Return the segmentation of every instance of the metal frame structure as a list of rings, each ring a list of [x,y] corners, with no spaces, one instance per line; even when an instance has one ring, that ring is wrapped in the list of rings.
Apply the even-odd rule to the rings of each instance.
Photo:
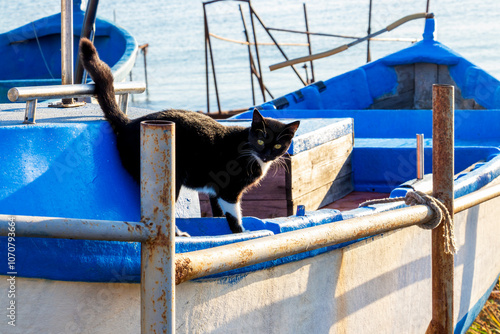
[[[193,279],[287,256],[419,224],[425,223],[434,217],[434,212],[427,205],[419,205],[285,233],[194,252],[175,254],[175,195],[175,151],[175,124],[168,122],[142,122],[141,127],[141,222],[125,222],[59,218],[16,216],[16,231],[19,237],[40,237],[141,242],[141,323],[142,333],[175,333],[175,285]],[[434,195],[446,204],[451,213],[465,210],[500,195],[500,185],[479,190],[453,201],[453,161],[449,159],[453,152],[453,86],[435,85],[433,139],[435,170],[441,174],[433,173]],[[442,224],[433,231],[432,273],[433,295],[433,317],[427,333],[453,333],[452,311],[453,307],[453,256],[443,251]],[[8,235],[9,215],[0,215],[0,236]]]
[[[306,4],[303,4],[303,9],[305,25],[305,31],[278,28],[266,26],[251,4],[251,0],[210,0],[203,3],[205,50],[205,69],[206,85],[207,113],[210,114],[210,68],[212,72],[212,77],[217,105],[218,113],[211,113],[214,118],[226,117],[232,113],[222,111],[214,59],[211,37],[218,38],[230,42],[247,45],[249,62],[250,78],[253,104],[256,105],[254,78],[256,79],[262,95],[263,102],[266,102],[266,93],[270,98],[275,99],[264,82],[262,67],[259,50],[259,45],[271,45],[276,47],[286,61],[269,66],[271,71],[290,66],[297,76],[301,83],[305,86],[315,82],[315,77],[313,60],[333,55],[342,52],[355,45],[367,41],[367,62],[371,61],[370,50],[370,40],[416,42],[418,39],[384,38],[376,38],[383,33],[392,30],[408,21],[420,18],[431,18],[434,14],[428,13],[430,1],[427,1],[426,12],[410,15],[400,19],[379,31],[371,33],[372,1],[370,0],[369,10],[368,29],[367,35],[363,37],[324,33],[310,32]],[[206,7],[215,3],[230,1],[247,3],[250,19],[250,32],[247,26],[241,5],[239,7],[245,41],[235,41],[215,35],[210,32]],[[303,45],[308,47],[308,56],[290,60],[272,32],[277,31],[298,34],[305,34],[307,39]],[[311,35],[318,36],[331,37],[354,40],[352,42],[340,46],[334,49],[316,54],[312,54]],[[273,43],[259,43],[257,39],[255,20],[257,21]],[[311,78],[309,79],[307,63],[302,66],[305,70],[306,79],[304,80],[294,65],[306,61],[310,63]],[[255,56],[251,53],[253,44]]]
[[[267,27],[261,18],[256,12],[253,7],[250,0],[232,0],[235,1],[247,3],[250,16],[250,21],[253,37],[253,41],[251,42],[241,5],[239,5],[239,9],[241,16],[246,42],[248,46],[250,74],[251,85],[252,89],[252,97],[255,105],[254,77],[256,78],[262,94],[263,101],[266,102],[266,93],[273,99],[273,95],[264,84],[262,68],[255,26],[256,19],[272,41],[272,45],[275,45],[285,59],[290,60],[271,32],[273,30],[280,30]],[[206,6],[215,3],[228,0],[212,0],[203,2],[205,46],[205,55],[206,75],[207,113],[210,113],[209,82],[209,62],[208,58],[210,57],[210,64],[212,71],[215,92],[219,115],[222,113],[218,89],[213,53],[209,29]],[[306,31],[308,43],[307,44],[311,53],[311,48],[306,8],[304,3],[304,12]],[[305,86],[309,83],[306,79],[305,81],[293,65],[292,69],[296,74],[301,83]],[[254,44],[255,59],[252,54],[251,44]],[[314,72],[311,77],[314,78]],[[256,59],[256,65],[254,61]],[[313,68],[311,63],[311,69]]]
[[[72,85],[52,86],[15,87],[9,89],[8,97],[11,102],[26,102],[26,107],[24,124],[35,124],[36,120],[36,109],[38,99],[55,99],[59,98],[66,99],[72,99],[76,97],[87,97],[95,95],[95,84],[70,84]],[[115,94],[119,96],[119,104],[122,111],[127,114],[129,94],[143,93],[146,89],[146,84],[142,82],[124,82],[114,84]]]

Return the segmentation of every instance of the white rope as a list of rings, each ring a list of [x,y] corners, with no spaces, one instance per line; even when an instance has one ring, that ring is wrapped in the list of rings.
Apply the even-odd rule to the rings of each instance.
[[[252,42],[242,41],[231,39],[220,36],[217,35],[213,33],[209,33],[210,36],[223,41],[239,44],[246,45],[254,45],[256,44]],[[309,44],[307,43],[293,43],[287,42],[289,43],[284,42],[286,43],[278,43],[279,46],[309,46]],[[260,42],[258,45],[267,46],[272,46],[276,44],[272,43]]]
[[[389,203],[394,202],[404,201],[407,205],[411,206],[420,204],[429,206],[431,208],[435,215],[433,219],[427,223],[418,225],[422,228],[427,229],[433,229],[440,225],[440,224],[444,219],[444,233],[443,235],[445,239],[445,253],[450,254],[456,254],[456,244],[455,240],[453,222],[449,213],[445,205],[440,201],[435,198],[420,191],[408,191],[405,197],[399,197],[369,200],[360,204],[359,207],[363,207],[375,204]]]

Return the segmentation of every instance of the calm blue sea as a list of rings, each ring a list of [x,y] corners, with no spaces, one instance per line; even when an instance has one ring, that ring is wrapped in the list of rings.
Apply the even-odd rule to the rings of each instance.
[[[168,108],[182,108],[207,111],[206,94],[203,16],[202,2],[197,0],[100,0],[98,15],[127,29],[137,40],[139,44],[150,43],[147,56],[149,88],[149,99],[144,95],[135,97],[134,104],[157,110]],[[476,1],[472,0],[430,0],[430,9],[436,16],[438,40],[464,56],[500,79],[500,6],[497,0]],[[363,36],[367,33],[369,0],[336,1],[332,0],[252,0],[253,7],[268,27],[304,30],[303,2],[307,5],[310,31],[357,36]],[[251,91],[247,47],[243,45],[212,39],[216,70],[222,109],[248,108],[253,104]],[[60,11],[60,1],[42,1],[18,0],[0,2],[0,32],[4,32],[34,20]],[[226,1],[207,6],[208,19],[211,32],[229,39],[244,40],[243,27],[238,7],[241,3],[248,26],[250,22],[247,4],[236,1]],[[268,66],[284,59],[274,46],[261,46],[259,50],[264,71],[263,79],[275,98],[304,86],[291,70],[286,68],[270,73]],[[427,0],[373,0],[372,32],[379,30],[405,15],[425,11]],[[343,53],[314,62],[316,80],[326,79],[357,67],[366,62],[366,44],[360,44]],[[424,21],[418,19],[382,36],[384,37],[421,38]],[[371,42],[372,60],[408,46],[409,42],[380,42]],[[351,40],[313,36],[312,41],[313,52],[324,51],[346,43]],[[272,32],[279,42],[296,43],[306,43],[306,36],[279,32]],[[283,46],[284,50],[290,58],[306,55],[308,51],[306,46]],[[140,55],[133,73],[134,79],[143,80],[143,63]],[[256,21],[256,31],[259,42],[271,42],[265,32]],[[214,91],[211,85],[211,111],[216,109]],[[257,91],[257,104],[262,103],[262,95]],[[305,77],[304,68],[297,67],[301,74]]]

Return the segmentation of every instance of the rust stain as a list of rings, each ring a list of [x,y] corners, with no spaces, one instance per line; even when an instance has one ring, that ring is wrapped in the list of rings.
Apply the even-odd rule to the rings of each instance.
[[[165,247],[169,245],[169,240],[168,235],[163,232],[162,230],[162,226],[158,224],[157,229],[157,234],[155,239],[154,240],[155,245],[158,247]]]
[[[193,269],[191,265],[191,260],[188,258],[181,257],[183,258],[177,258],[175,261],[175,284],[177,285],[187,280],[188,276],[193,272]]]
[[[162,314],[162,318],[163,318],[165,325],[167,322],[167,313],[166,315],[167,311],[165,307],[164,310]]]
[[[163,289],[161,294],[157,299],[157,301],[161,303],[162,304],[164,304],[166,301],[166,291],[164,290]]]
[[[242,263],[246,263],[249,262],[254,254],[254,252],[253,251],[249,249],[245,249],[240,251],[239,257]]]
[[[128,232],[132,232],[133,230],[133,226],[131,226],[128,222],[124,222],[127,226],[127,228]]]
[[[171,192],[170,184],[164,183],[162,191],[159,198],[159,202],[165,206],[171,205],[170,204],[170,202],[171,196],[169,196]]]

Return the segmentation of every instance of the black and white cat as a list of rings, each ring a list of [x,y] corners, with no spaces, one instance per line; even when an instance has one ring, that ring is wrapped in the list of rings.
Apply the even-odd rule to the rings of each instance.
[[[115,98],[112,73],[108,65],[101,61],[92,43],[84,37],[80,42],[80,55],[83,65],[94,81],[97,98],[107,120],[111,125],[117,137],[117,144],[122,164],[139,183],[140,179],[140,123],[145,120],[165,120],[175,122],[176,134],[176,200],[182,185],[209,194],[214,216],[225,216],[233,233],[242,232],[240,200],[245,190],[259,182],[265,175],[271,165],[285,154],[299,125],[299,121],[287,124],[269,118],[265,118],[255,109],[251,127],[224,126],[204,114],[182,110],[167,110],[150,114],[131,120],[120,110]],[[182,233],[177,229],[177,236]]]

